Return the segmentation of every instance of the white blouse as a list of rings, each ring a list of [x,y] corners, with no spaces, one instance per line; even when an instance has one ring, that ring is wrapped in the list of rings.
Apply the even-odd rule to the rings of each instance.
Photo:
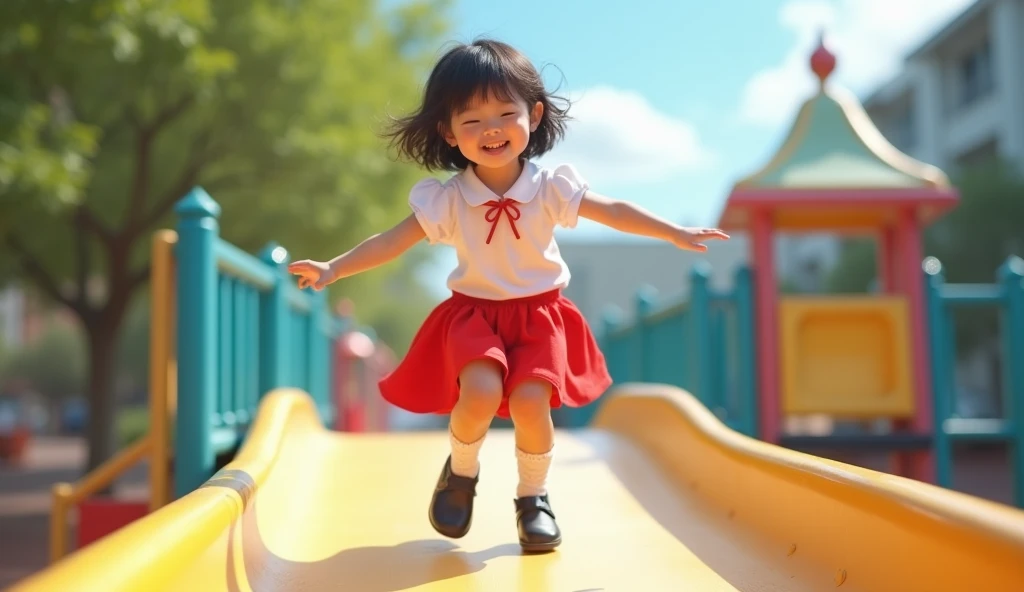
[[[570,164],[546,170],[527,160],[519,178],[503,197],[495,194],[476,176],[471,166],[444,182],[432,178],[422,180],[412,188],[409,198],[410,207],[424,230],[429,244],[445,244],[455,247],[458,264],[448,278],[447,285],[450,290],[478,298],[500,300],[525,297],[568,286],[570,273],[554,239],[554,227],[574,228],[577,223],[579,206],[588,185]]]

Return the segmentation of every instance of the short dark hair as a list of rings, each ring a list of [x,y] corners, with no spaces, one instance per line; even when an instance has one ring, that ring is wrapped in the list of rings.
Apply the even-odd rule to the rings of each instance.
[[[457,147],[452,147],[445,141],[442,131],[448,129],[452,115],[466,108],[474,98],[492,93],[501,100],[524,99],[529,110],[537,101],[543,105],[543,114],[536,131],[532,132],[522,157],[529,159],[546,153],[564,136],[568,115],[568,101],[548,92],[539,73],[523,54],[508,44],[490,39],[479,39],[470,44],[460,44],[444,54],[429,76],[419,110],[403,118],[394,120],[392,126],[386,133],[393,147],[397,145],[400,154],[430,170],[464,170],[470,163]],[[561,109],[554,104],[558,99],[567,105]]]

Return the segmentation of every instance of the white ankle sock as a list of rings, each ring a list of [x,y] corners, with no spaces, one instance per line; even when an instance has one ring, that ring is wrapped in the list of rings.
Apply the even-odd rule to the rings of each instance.
[[[553,454],[553,449],[544,454],[535,454],[527,453],[516,447],[516,456],[518,465],[519,479],[517,490],[517,497],[532,496],[539,496],[547,493],[547,477]]]
[[[479,452],[485,437],[480,437],[477,441],[470,443],[463,442],[456,437],[452,431],[449,424],[449,436],[451,447],[451,462],[452,472],[456,475],[472,478],[477,476],[479,469]]]

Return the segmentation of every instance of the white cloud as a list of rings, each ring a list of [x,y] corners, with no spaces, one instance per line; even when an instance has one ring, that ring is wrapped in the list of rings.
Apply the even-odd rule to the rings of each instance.
[[[782,6],[779,13],[780,24],[795,34],[795,42],[781,62],[754,75],[744,88],[739,109],[739,119],[744,123],[774,127],[791,120],[799,106],[814,90],[817,82],[809,66],[810,56],[817,44],[819,32],[824,28],[826,46],[837,57],[837,65],[830,79],[859,94],[868,92],[897,73],[906,54],[937,29],[971,4],[973,0],[792,0]]]
[[[538,160],[547,166],[570,162],[593,184],[636,182],[657,182],[679,173],[693,170],[713,164],[715,160],[711,152],[701,141],[694,127],[688,122],[658,111],[638,92],[601,86],[568,96],[572,103],[571,116],[565,139],[550,152]]]

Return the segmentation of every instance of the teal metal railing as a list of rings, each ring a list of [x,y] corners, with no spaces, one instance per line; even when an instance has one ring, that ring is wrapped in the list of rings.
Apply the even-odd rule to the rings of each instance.
[[[709,267],[700,261],[691,271],[689,299],[683,301],[659,303],[655,289],[648,286],[641,287],[636,294],[634,320],[628,324],[623,321],[623,312],[611,307],[605,314],[600,340],[614,383],[647,382],[670,384],[690,391],[730,427],[747,435],[757,436],[757,407],[752,289],[752,273],[746,266],[738,269],[731,290],[717,291],[708,286]],[[601,403],[564,413],[570,426],[587,425]]]
[[[929,319],[931,366],[934,397],[935,437],[938,484],[952,488],[953,443],[958,442],[1004,442],[1010,446],[1015,506],[1024,507],[1024,260],[1011,256],[998,270],[998,282],[990,284],[945,284],[941,263],[935,258],[925,259],[924,267]],[[955,372],[956,364],[954,310],[966,307],[997,307],[1000,312],[1000,332],[1003,342],[1003,418],[961,418],[956,415]]]
[[[1024,260],[1012,256],[999,268],[997,283],[945,285],[939,261],[931,257],[924,262],[928,314],[930,358],[934,397],[935,445],[938,484],[950,488],[952,484],[952,446],[954,442],[1004,442],[1010,445],[1015,505],[1024,508],[1024,278]],[[719,294],[707,287],[707,268],[698,264],[691,273],[691,294],[688,301],[659,303],[654,289],[643,287],[636,294],[634,320],[625,324],[621,310],[608,310],[601,335],[601,342],[614,382],[650,382],[671,384],[688,390],[733,429],[757,438],[758,405],[753,311],[752,272],[747,268],[738,269],[732,290]],[[955,414],[955,334],[952,318],[953,310],[964,307],[996,307],[1001,313],[1000,331],[1003,342],[1003,417],[995,419],[960,418]],[[586,425],[601,402],[569,414],[572,426]]]
[[[220,206],[201,188],[196,188],[177,204],[178,238],[175,254],[177,270],[177,412],[175,442],[175,492],[179,497],[195,489],[213,474],[217,456],[237,448],[252,421],[261,397],[273,388],[290,386],[307,390],[316,403],[325,423],[333,422],[335,410],[330,390],[332,382],[331,344],[346,328],[346,321],[329,313],[326,292],[298,289],[287,272],[288,254],[284,248],[271,242],[257,257],[243,251],[219,237]]]

